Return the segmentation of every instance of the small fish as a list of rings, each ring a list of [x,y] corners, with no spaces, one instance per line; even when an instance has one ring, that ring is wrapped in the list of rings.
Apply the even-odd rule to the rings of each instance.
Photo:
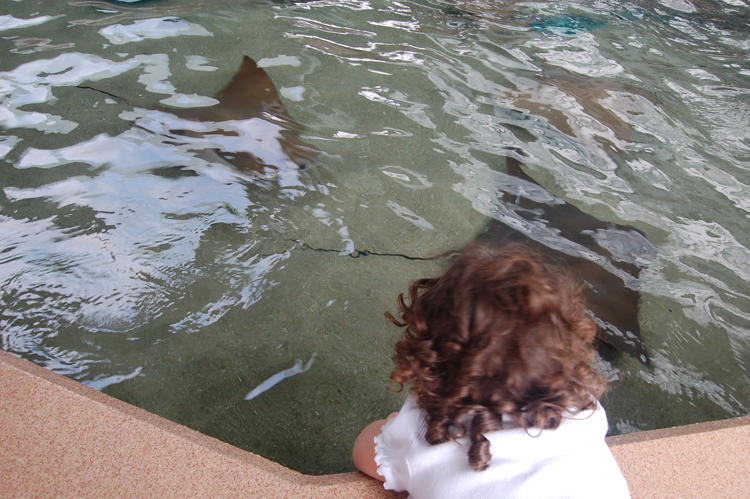
[[[309,361],[302,368],[302,360],[298,359],[293,367],[282,371],[272,376],[257,386],[245,396],[245,400],[250,400],[254,398],[273,387],[284,379],[294,375],[306,372],[310,369],[318,353],[313,353]]]

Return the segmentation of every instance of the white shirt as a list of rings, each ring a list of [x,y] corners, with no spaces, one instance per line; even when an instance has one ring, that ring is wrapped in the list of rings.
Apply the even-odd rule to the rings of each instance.
[[[436,445],[429,445],[424,438],[427,427],[423,412],[417,407],[414,397],[410,396],[396,417],[385,423],[381,434],[375,437],[377,473],[384,477],[386,490],[409,491],[411,499],[456,499],[463,498],[480,499],[499,498],[558,499],[587,498],[630,499],[627,484],[604,439],[608,429],[606,413],[598,402],[596,409],[565,416],[556,430],[525,429],[504,421],[505,429],[484,434],[490,442],[491,459],[489,468],[480,472],[473,471],[468,462],[469,439],[466,437]]]

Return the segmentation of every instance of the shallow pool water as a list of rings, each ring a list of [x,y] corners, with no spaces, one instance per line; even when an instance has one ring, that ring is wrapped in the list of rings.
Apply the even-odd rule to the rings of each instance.
[[[0,331],[3,349],[140,407],[308,474],[351,470],[350,445],[364,424],[397,408],[402,397],[385,391],[395,330],[382,317],[411,280],[443,269],[441,260],[419,260],[461,248],[484,230],[491,218],[504,218],[505,156],[523,160],[524,170],[554,195],[602,220],[637,227],[659,251],[641,274],[640,328],[654,367],[606,350],[599,361],[614,380],[605,400],[612,434],[746,415],[750,406],[750,223],[750,6],[743,1],[540,2],[336,0],[289,2],[174,0],[134,2],[0,0]],[[175,139],[170,116],[160,109],[206,105],[231,80],[246,54],[260,63],[272,79],[290,116],[304,126],[303,140],[322,151],[312,167],[273,178],[252,178],[204,154],[212,147]],[[311,369],[285,380],[249,401],[243,399],[256,385],[316,353]]]

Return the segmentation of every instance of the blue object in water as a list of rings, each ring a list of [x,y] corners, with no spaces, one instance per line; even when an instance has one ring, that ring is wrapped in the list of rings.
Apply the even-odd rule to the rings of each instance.
[[[606,23],[588,17],[564,14],[564,15],[548,18],[539,18],[530,24],[534,29],[543,33],[564,36],[574,36],[595,29],[605,27]]]
[[[151,3],[160,0],[107,0],[108,2],[113,4],[128,5],[138,4]]]

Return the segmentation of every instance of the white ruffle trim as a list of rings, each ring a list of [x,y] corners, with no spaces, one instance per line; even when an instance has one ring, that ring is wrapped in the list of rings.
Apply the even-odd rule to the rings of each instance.
[[[387,437],[383,434],[386,427],[392,423],[393,419],[391,419],[383,425],[382,429],[380,434],[374,437],[375,449],[375,462],[377,466],[377,473],[384,478],[384,488],[387,490],[403,490],[396,487],[395,481],[396,482],[391,465],[391,461],[388,448]]]

